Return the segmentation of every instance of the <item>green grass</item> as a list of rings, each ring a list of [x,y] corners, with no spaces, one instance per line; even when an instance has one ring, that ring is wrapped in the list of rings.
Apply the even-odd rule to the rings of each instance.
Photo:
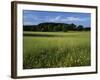
[[[50,68],[63,67],[67,67],[84,66],[90,66],[91,64],[90,43],[90,32],[75,32],[71,31],[73,32],[24,32],[24,34],[31,34],[31,36],[25,36],[23,38],[23,46],[24,50],[23,59],[23,68],[25,69],[42,68]],[[37,36],[32,36],[33,35],[39,35]]]

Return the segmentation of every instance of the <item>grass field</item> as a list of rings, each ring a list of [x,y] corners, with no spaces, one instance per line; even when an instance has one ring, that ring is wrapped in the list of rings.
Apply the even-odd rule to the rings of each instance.
[[[74,32],[24,32],[23,43],[23,52],[24,50],[23,59],[23,68],[25,69],[42,68],[50,68],[63,67],[67,67],[84,66],[90,66],[91,64],[91,56],[90,47],[91,49],[90,40],[90,33],[89,31],[85,32],[86,31],[82,32],[76,32],[72,31]]]

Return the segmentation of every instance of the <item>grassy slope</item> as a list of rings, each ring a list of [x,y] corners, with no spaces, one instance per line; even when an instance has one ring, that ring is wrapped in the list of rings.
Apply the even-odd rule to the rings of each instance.
[[[23,32],[29,34],[34,34],[51,35],[55,35],[54,37],[41,37],[37,36],[39,37],[29,36],[31,37],[27,36],[24,36],[24,47],[23,45],[24,49],[24,69],[39,68],[57,67],[67,67],[74,66],[72,67],[77,66],[89,66],[90,64],[90,32],[65,32],[67,33],[59,32],[54,33],[56,32]],[[56,35],[61,35],[59,36],[55,37],[57,36]]]

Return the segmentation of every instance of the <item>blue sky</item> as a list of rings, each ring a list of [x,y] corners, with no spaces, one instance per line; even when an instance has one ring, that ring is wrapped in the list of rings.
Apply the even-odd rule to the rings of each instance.
[[[23,25],[36,25],[40,23],[47,22],[63,23],[70,23],[68,24],[73,23],[77,25],[83,25],[85,27],[91,27],[91,14],[89,13],[83,13],[69,12],[57,12],[43,11],[39,11],[27,10],[23,10]]]

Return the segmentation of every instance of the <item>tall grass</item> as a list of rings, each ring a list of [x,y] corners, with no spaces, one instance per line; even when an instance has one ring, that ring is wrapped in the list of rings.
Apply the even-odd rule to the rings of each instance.
[[[41,68],[49,68],[62,67],[66,67],[83,66],[89,66],[91,65],[90,42],[90,32],[71,32],[63,33],[59,32],[55,33],[51,32],[30,32],[32,33],[27,32],[27,34],[37,34],[41,35],[39,34],[46,35],[56,35],[52,37],[43,36],[45,37],[37,36],[38,37],[30,36],[24,36],[23,41],[24,52],[23,57],[23,67],[24,69]],[[58,35],[60,36],[55,36]]]

